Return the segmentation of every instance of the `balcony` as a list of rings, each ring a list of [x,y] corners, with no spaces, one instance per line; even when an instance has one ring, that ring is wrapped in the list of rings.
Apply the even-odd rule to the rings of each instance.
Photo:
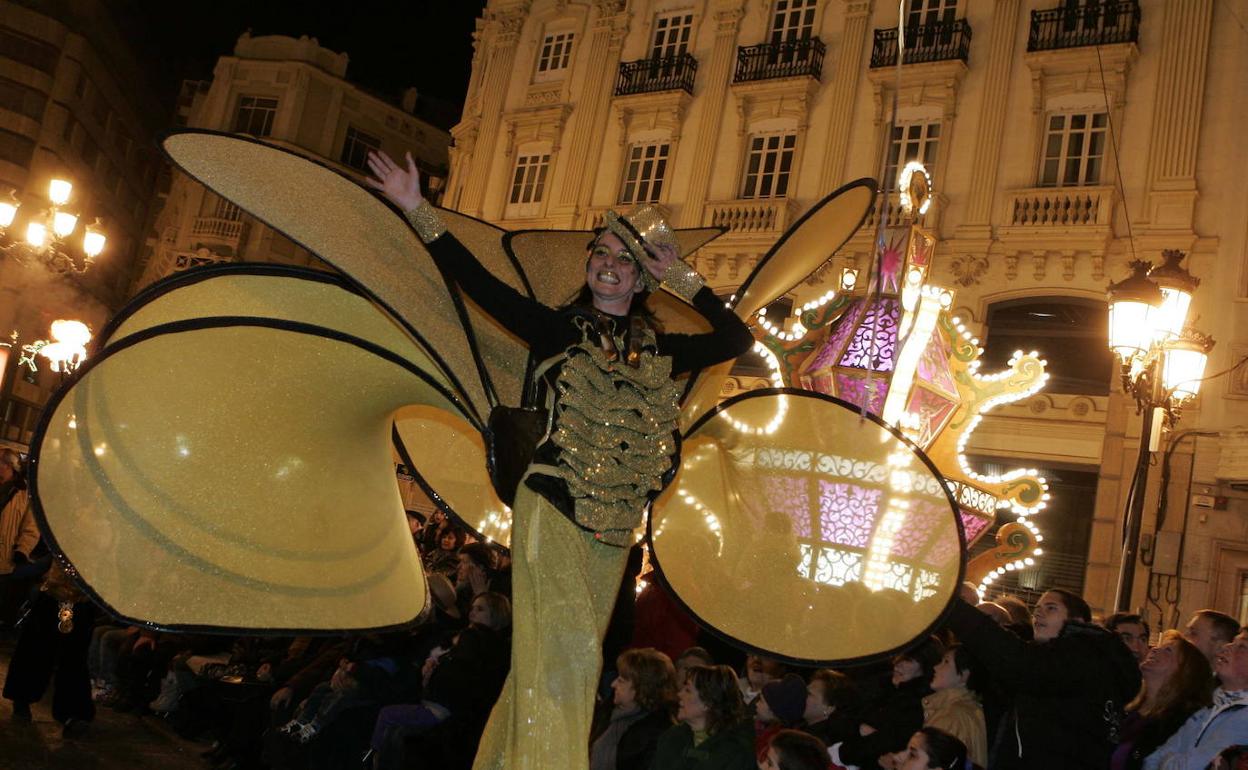
[[[951,21],[909,27],[905,29],[905,49],[904,64],[957,60],[967,63],[972,32],[970,25],[964,18]],[[894,28],[875,29],[870,68],[894,66],[897,62],[897,42],[898,30]]]
[[[194,242],[201,244],[215,244],[227,246],[236,252],[242,240],[245,225],[242,219],[232,219],[208,217],[197,217],[194,222],[191,231],[191,237]]]
[[[1029,52],[1121,43],[1138,43],[1140,8],[1137,0],[1125,2],[1093,2],[1076,8],[1062,8],[1032,11],[1028,47]]]
[[[1008,194],[1009,226],[1034,228],[1099,227],[1108,227],[1111,222],[1114,192],[1114,187],[1077,187],[1041,188],[1017,191]]]
[[[783,232],[794,218],[795,204],[788,198],[775,198],[771,199],[742,199],[709,203],[706,214],[709,226],[725,227],[731,234],[767,234]]]
[[[817,37],[805,39],[738,47],[737,65],[733,79],[733,83],[739,83],[797,77],[807,77],[820,80],[826,45]]]
[[[236,261],[234,257],[217,254],[206,248],[201,248],[191,251],[177,251],[173,253],[173,259],[169,270],[170,274],[206,265]]]
[[[671,56],[650,58],[620,63],[614,93],[618,96],[680,90],[692,95],[697,66],[697,59],[687,52]]]

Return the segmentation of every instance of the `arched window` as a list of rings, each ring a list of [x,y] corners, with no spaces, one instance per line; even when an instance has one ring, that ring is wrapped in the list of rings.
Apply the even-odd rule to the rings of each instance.
[[[990,305],[987,315],[982,372],[989,373],[1005,367],[1011,355],[1018,350],[1039,352],[1046,361],[1050,379],[1045,388],[1046,392],[1093,395],[1108,395],[1115,360],[1107,344],[1107,307],[1106,302],[1074,297],[1038,297],[1003,301]]]

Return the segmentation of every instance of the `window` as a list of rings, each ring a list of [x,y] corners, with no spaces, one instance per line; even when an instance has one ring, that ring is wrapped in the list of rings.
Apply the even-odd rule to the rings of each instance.
[[[216,195],[216,199],[212,215],[213,218],[234,221],[241,219],[241,211],[238,206],[226,199]]]
[[[809,39],[812,34],[817,0],[776,0],[771,32],[771,42],[775,44],[792,41]]]
[[[518,155],[513,178],[513,182],[509,199],[510,204],[523,204],[538,203],[543,199],[544,189],[550,158],[550,154]]]
[[[278,104],[278,99],[249,96],[241,96],[238,103],[234,131],[258,137],[270,136]]]
[[[0,128],[0,159],[24,168],[29,168],[35,145],[34,140],[20,134]]]
[[[50,74],[54,74],[60,53],[56,46],[22,34],[7,28],[0,28],[0,57],[10,59]]]
[[[692,14],[672,14],[655,17],[655,30],[651,54],[651,58],[664,58],[678,56],[687,52],[692,30]]]
[[[957,0],[911,0],[909,12],[907,18],[907,26],[912,27],[922,25],[931,25],[955,21]]]
[[[381,140],[350,126],[347,129],[340,158],[341,163],[361,171],[368,172],[367,155],[369,151],[379,151],[381,147]]]
[[[93,168],[99,156],[100,150],[98,145],[94,138],[89,131],[82,131],[83,141],[80,156],[83,161],[88,167]]]
[[[66,109],[61,137],[67,145],[72,146],[73,142],[73,138],[76,121],[73,115]]]
[[[47,95],[43,92],[4,77],[0,77],[0,108],[20,114],[37,121],[42,121],[43,114],[47,99]]]
[[[537,69],[538,75],[562,71],[568,67],[574,34],[570,32],[546,34],[542,44]]]
[[[84,70],[80,69],[77,76],[75,87],[75,96],[80,100],[85,99],[88,89],[88,78]]]
[[[901,168],[910,161],[919,160],[931,171],[935,165],[940,133],[940,123],[916,123],[894,126],[892,134],[884,177],[884,189],[891,191],[896,189],[897,176]]]
[[[1049,115],[1044,154],[1040,174],[1040,186],[1047,187],[1058,186],[1096,185],[1100,183],[1106,143],[1107,113],[1079,113]]]
[[[619,203],[639,203],[656,202],[660,200],[669,154],[670,145],[666,143],[658,144],[633,145],[630,149],[622,188]]]
[[[742,199],[782,197],[786,195],[796,142],[796,134],[789,133],[751,137],[742,194]]]

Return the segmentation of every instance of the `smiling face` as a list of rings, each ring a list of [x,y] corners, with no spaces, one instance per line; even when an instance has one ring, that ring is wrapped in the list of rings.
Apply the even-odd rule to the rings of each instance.
[[[606,312],[614,312],[621,304],[626,310],[634,294],[643,289],[641,267],[617,235],[607,232],[600,236],[591,247],[586,265],[586,284],[593,297],[595,307]]]
[[[1141,673],[1147,681],[1151,682],[1158,686],[1170,678],[1178,669],[1179,663],[1177,647],[1178,643],[1172,640],[1161,644],[1149,650],[1140,666]]]
[[[1040,641],[1047,641],[1056,638],[1069,618],[1067,608],[1059,595],[1053,592],[1046,592],[1041,597],[1033,614],[1033,625],[1035,640]]]
[[[1227,691],[1234,691],[1248,689],[1248,632],[1241,631],[1231,642],[1223,646],[1216,655],[1214,663],[1214,671],[1220,679],[1223,689]]]

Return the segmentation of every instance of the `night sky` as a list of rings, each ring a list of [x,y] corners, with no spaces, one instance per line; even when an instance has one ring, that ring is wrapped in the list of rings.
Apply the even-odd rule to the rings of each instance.
[[[209,79],[217,57],[230,54],[239,35],[250,28],[253,36],[275,34],[316,37],[324,48],[349,54],[347,79],[371,91],[395,99],[409,86],[415,86],[420,93],[452,104],[457,118],[470,74],[473,25],[485,4],[484,0],[401,0],[357,2],[292,2],[288,0],[213,0],[192,4],[166,0],[107,0],[126,38],[132,42],[162,101],[172,109],[182,79]]]

